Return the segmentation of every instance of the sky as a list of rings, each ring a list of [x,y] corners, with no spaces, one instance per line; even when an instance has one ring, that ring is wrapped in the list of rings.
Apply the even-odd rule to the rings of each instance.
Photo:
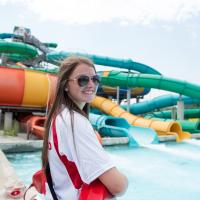
[[[142,63],[154,68],[167,77],[183,80],[200,85],[200,78],[199,80],[200,69],[200,0],[117,0],[45,0],[0,0],[0,33],[12,33],[15,25],[30,28],[32,35],[36,36],[41,42],[54,42],[58,44],[57,51],[69,51],[85,53],[117,58],[130,59],[134,61]],[[164,92],[155,90],[155,94],[161,94]],[[98,67],[99,70],[106,68]]]

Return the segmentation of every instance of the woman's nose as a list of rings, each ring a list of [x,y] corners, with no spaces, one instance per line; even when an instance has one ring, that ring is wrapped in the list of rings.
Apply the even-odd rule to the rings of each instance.
[[[91,79],[93,78],[89,78],[88,86],[92,87],[96,87],[96,85],[95,85],[93,80]]]

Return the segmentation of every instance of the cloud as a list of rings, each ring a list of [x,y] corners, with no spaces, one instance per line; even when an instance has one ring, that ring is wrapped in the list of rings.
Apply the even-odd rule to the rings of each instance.
[[[165,1],[157,0],[83,0],[17,0],[0,0],[0,4],[8,4],[8,3],[25,5],[29,10],[39,16],[40,20],[47,21],[47,20],[54,21],[63,22],[67,24],[86,24],[102,22],[109,22],[115,20],[119,20],[121,25],[136,24],[144,24],[142,25],[150,24],[156,21],[177,22],[182,22],[200,14],[200,0],[169,0]]]

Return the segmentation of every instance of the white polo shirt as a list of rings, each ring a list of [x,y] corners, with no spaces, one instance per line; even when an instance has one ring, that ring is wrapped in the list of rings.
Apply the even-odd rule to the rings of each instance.
[[[52,125],[49,138],[49,162],[54,189],[59,200],[77,200],[82,182],[89,184],[106,171],[114,166],[109,157],[97,139],[96,135],[89,121],[85,117],[78,113],[74,111],[74,131],[72,134],[71,119],[69,111],[66,107],[56,118],[54,122],[54,134],[56,131],[57,139],[57,149],[59,153],[57,153],[54,144],[55,136],[53,133],[53,125]],[[60,160],[62,159],[57,155],[64,157],[64,162]],[[47,192],[46,199],[48,199],[47,197],[49,192]]]

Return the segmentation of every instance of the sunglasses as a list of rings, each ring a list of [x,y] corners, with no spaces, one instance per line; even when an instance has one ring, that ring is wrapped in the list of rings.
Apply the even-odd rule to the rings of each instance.
[[[72,79],[68,79],[69,81],[72,80],[72,81],[77,80],[77,82],[80,87],[84,87],[88,85],[88,84],[91,79],[93,83],[97,86],[99,85],[100,81],[100,76],[96,74],[96,75],[93,76],[81,75],[76,78]]]

